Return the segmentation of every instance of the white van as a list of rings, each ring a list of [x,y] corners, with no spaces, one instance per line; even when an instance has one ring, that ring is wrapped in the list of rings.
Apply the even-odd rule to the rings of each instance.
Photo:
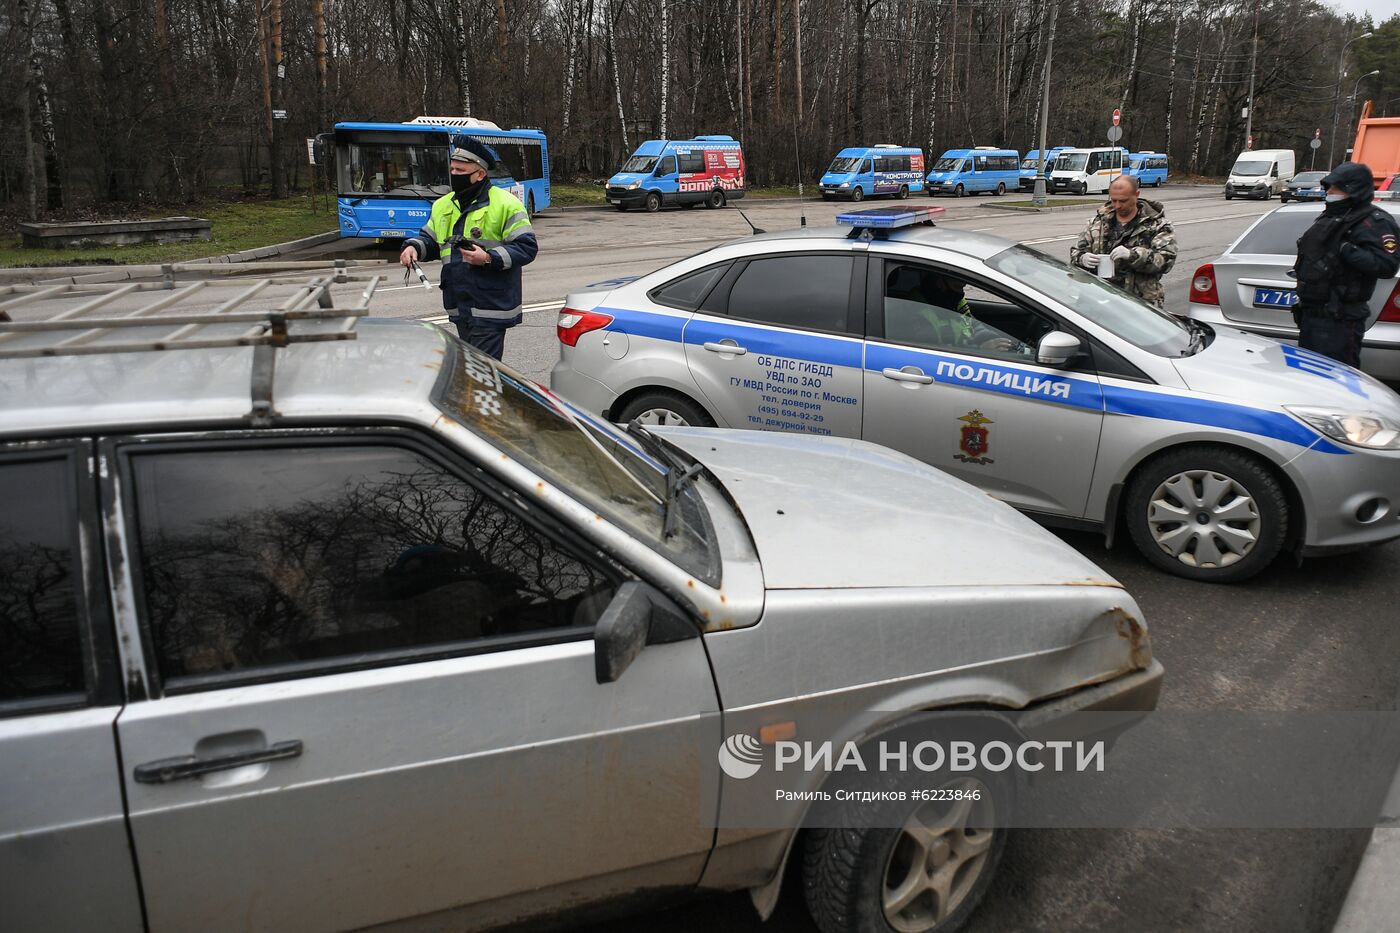
[[[1285,183],[1295,172],[1295,156],[1293,150],[1268,149],[1264,150],[1246,150],[1238,156],[1227,178],[1225,186],[1225,198],[1250,197],[1268,200],[1276,193],[1283,191]]]
[[[1051,189],[1058,193],[1066,192],[1080,195],[1106,191],[1112,180],[1123,173],[1129,162],[1129,151],[1121,147],[1098,147],[1092,148],[1063,150],[1056,158],[1055,168],[1051,176]]]

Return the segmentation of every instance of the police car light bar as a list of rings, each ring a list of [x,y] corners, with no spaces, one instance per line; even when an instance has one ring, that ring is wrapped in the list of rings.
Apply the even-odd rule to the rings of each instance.
[[[836,216],[836,224],[858,229],[886,230],[924,223],[933,223],[933,219],[946,211],[945,207],[927,207],[911,208],[890,206],[842,213]]]

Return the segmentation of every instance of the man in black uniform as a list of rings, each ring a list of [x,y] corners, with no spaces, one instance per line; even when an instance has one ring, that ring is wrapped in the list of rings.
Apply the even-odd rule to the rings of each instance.
[[[1327,192],[1325,209],[1299,240],[1295,269],[1299,299],[1292,315],[1299,329],[1299,346],[1359,368],[1362,337],[1370,314],[1368,303],[1379,279],[1393,277],[1400,268],[1400,230],[1390,213],[1373,205],[1374,185],[1369,167],[1344,161],[1321,181]]]

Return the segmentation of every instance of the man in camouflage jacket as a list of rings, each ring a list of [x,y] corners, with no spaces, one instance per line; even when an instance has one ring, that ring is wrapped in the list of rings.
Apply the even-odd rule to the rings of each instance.
[[[1071,263],[1096,273],[1104,256],[1112,257],[1114,274],[1108,281],[1160,308],[1164,306],[1165,294],[1160,280],[1174,265],[1178,249],[1173,229],[1160,202],[1138,197],[1138,178],[1131,176],[1119,176],[1109,185],[1110,202],[1095,213],[1071,250]]]

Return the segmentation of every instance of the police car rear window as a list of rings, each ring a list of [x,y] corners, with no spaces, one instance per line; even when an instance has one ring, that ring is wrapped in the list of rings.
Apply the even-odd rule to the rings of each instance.
[[[710,289],[719,279],[729,265],[725,263],[694,272],[656,288],[649,293],[651,300],[659,304],[683,310],[696,310]]]
[[[1297,255],[1297,241],[1317,217],[1320,211],[1279,211],[1266,216],[1248,232],[1230,252],[1235,253]]]

